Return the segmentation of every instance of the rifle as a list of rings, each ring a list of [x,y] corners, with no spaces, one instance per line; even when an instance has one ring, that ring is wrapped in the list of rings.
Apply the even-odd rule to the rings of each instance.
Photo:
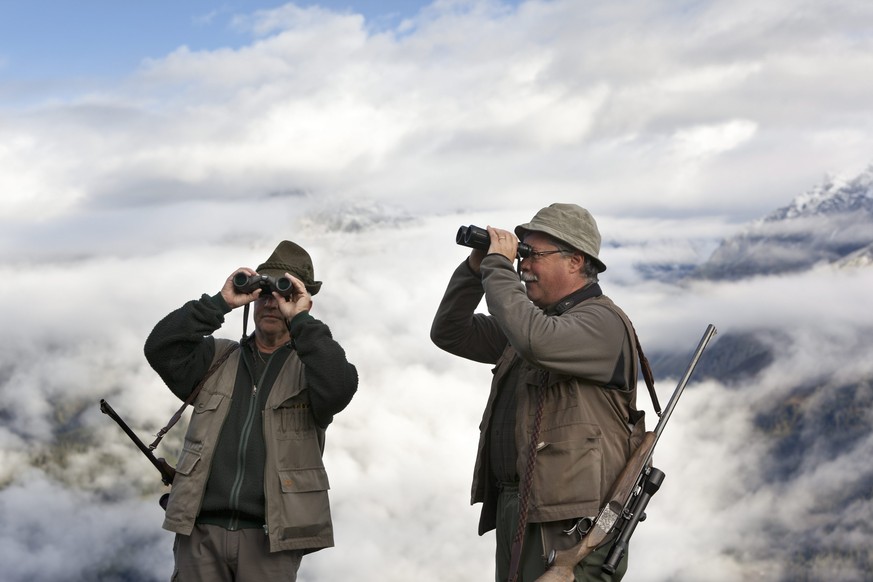
[[[104,399],[100,399],[100,410],[109,416],[114,420],[160,472],[163,484],[168,486],[173,482],[176,470],[163,458],[156,458],[152,448],[146,446]]]
[[[575,579],[573,570],[577,564],[608,540],[611,546],[602,568],[608,574],[614,573],[626,550],[631,536],[639,522],[645,519],[645,510],[649,500],[658,490],[665,476],[663,472],[651,466],[653,451],[675,406],[707,344],[716,332],[716,328],[709,324],[682,378],[676,388],[654,431],[646,432],[641,443],[635,451],[613,485],[607,501],[590,527],[576,546],[562,551],[552,550],[548,558],[547,571],[535,582],[571,582]]]

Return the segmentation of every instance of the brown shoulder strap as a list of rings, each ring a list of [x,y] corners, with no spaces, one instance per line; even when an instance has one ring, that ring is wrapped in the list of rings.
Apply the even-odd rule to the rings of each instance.
[[[653,405],[655,411],[658,417],[660,417],[662,413],[660,404],[655,390],[653,374],[648,360],[643,352],[641,345],[636,332],[632,325],[631,326],[640,362],[642,374],[648,389]]]
[[[659,418],[662,413],[661,407],[655,390],[653,373],[649,362],[643,351],[636,331],[628,316],[614,305],[604,302],[602,304],[618,315],[625,324],[632,335],[633,343],[635,344],[640,364],[640,369],[647,387],[656,414]]]
[[[184,411],[196,398],[205,383],[211,376],[226,360],[231,354],[235,350],[239,347],[239,344],[235,343],[219,356],[219,357],[212,365],[198,383],[183,404],[170,419],[166,426],[157,433],[155,441],[149,445],[149,450],[154,450],[158,445],[164,436],[180,419]]]

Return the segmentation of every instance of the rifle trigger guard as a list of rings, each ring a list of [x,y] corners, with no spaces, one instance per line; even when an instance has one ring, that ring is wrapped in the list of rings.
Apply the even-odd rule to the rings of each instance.
[[[577,520],[575,524],[571,528],[564,530],[564,534],[571,535],[575,532],[579,533],[580,539],[584,537],[592,527],[594,523],[594,519],[590,517],[584,517]]]

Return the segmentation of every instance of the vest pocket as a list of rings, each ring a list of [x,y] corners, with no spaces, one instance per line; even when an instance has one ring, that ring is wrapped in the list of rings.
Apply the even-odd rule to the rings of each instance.
[[[327,473],[324,468],[312,468],[307,469],[280,470],[279,473],[280,482],[283,493],[303,493],[307,492],[328,490],[330,488]]]
[[[292,524],[281,528],[279,537],[283,540],[288,539],[327,537],[332,535],[328,495],[329,485],[327,473],[324,468],[313,468],[309,469],[280,470],[278,475],[282,492],[281,501],[283,507],[282,514],[286,516],[293,516]]]
[[[196,445],[202,448],[202,443],[207,441],[214,416],[225,398],[224,395],[216,393],[200,393],[193,406],[193,410],[186,436],[185,447],[190,447]]]
[[[297,440],[311,438],[315,438],[315,423],[308,403],[289,401],[274,409],[276,431],[276,438],[284,440]]]
[[[180,455],[175,468],[176,472],[183,475],[190,475],[194,468],[201,458],[202,443],[190,441],[186,438]]]
[[[548,435],[544,435],[539,446],[534,472],[533,492],[535,505],[542,508],[573,504],[597,502],[600,498],[602,463],[601,439],[599,437],[577,438],[570,440],[549,440]]]
[[[208,393],[204,399],[202,394],[198,396],[194,405],[194,412],[197,413],[208,412],[216,410],[224,398],[224,395],[217,393]]]

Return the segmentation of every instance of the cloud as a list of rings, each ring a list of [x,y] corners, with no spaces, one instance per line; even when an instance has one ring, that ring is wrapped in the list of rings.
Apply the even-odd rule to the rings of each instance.
[[[286,234],[310,250],[324,288],[316,298],[313,314],[326,322],[360,371],[361,390],[328,432],[326,461],[330,475],[338,547],[305,558],[301,580],[353,576],[362,580],[482,579],[492,575],[493,537],[476,535],[479,506],[469,506],[469,487],[480,418],[490,380],[490,367],[455,358],[436,349],[427,338],[430,322],[449,275],[467,252],[453,242],[458,225],[471,223],[513,226],[528,219],[535,210],[445,211],[440,215],[424,215],[374,202],[344,209],[325,200],[310,200],[282,221]],[[165,578],[172,536],[161,530],[156,500],[162,489],[156,472],[96,404],[105,397],[146,441],[179,405],[144,362],[141,345],[154,323],[168,311],[203,293],[214,293],[235,267],[256,265],[271,252],[279,233],[237,228],[227,218],[243,208],[235,202],[177,205],[179,226],[205,212],[214,218],[215,232],[200,244],[175,244],[181,233],[168,223],[168,241],[156,242],[153,250],[116,249],[68,262],[35,257],[27,268],[7,266],[0,275],[19,284],[2,289],[0,299],[16,307],[3,331],[8,349],[0,358],[0,437],[3,458],[40,467],[32,488],[22,488],[23,478],[8,470],[0,476],[0,504],[24,508],[3,514],[14,532],[26,526],[34,539],[51,540],[52,548],[33,548],[49,565],[81,550],[79,543],[100,544],[110,538],[127,549],[142,540],[146,548],[125,550],[128,560],[118,565],[109,551],[69,566],[86,574],[108,567],[129,568],[144,580]],[[778,347],[776,363],[750,384],[728,387],[715,380],[692,384],[680,400],[655,456],[668,478],[649,506],[650,517],[635,533],[630,576],[640,580],[729,580],[751,574],[778,580],[786,551],[763,557],[745,550],[748,541],[766,548],[774,526],[789,540],[805,531],[815,511],[812,492],[854,482],[849,459],[808,457],[795,481],[770,483],[765,478],[772,440],[755,425],[757,411],[771,409],[790,396],[793,387],[814,377],[849,382],[873,372],[857,337],[873,327],[873,320],[856,306],[863,305],[872,281],[866,270],[820,268],[796,275],[683,286],[641,280],[633,264],[665,249],[686,249],[688,260],[701,260],[694,249],[733,227],[720,219],[646,220],[599,215],[609,269],[603,276],[603,289],[631,315],[647,351],[690,352],[709,321],[723,333],[782,329],[792,341]],[[66,542],[47,532],[48,524],[28,518],[44,487],[56,490],[52,524],[76,524],[77,538]],[[263,198],[244,207],[255,216],[270,216],[283,205]],[[242,331],[241,312],[230,313],[219,335],[236,339]],[[170,434],[157,453],[173,459],[185,426]],[[19,551],[21,536],[0,540],[0,557]],[[663,404],[677,379],[657,378]],[[85,511],[112,513],[101,525],[82,517]],[[14,579],[23,579],[36,568],[33,561],[22,563]],[[162,211],[146,219],[151,226],[171,217]],[[650,429],[656,420],[643,393],[639,404],[649,412]],[[840,302],[819,300],[839,288]],[[63,293],[42,282],[62,281]]]
[[[143,572],[162,572],[168,578],[172,567],[168,562],[146,557],[150,553],[156,555],[171,552],[172,536],[155,531],[148,523],[158,518],[160,510],[156,502],[151,507],[136,500],[108,503],[91,495],[61,488],[34,471],[27,471],[21,484],[16,484],[3,490],[0,496],[0,510],[6,523],[13,523],[17,526],[0,534],[0,554],[4,559],[4,577],[9,580],[59,580],[82,581],[100,579],[155,579],[141,576]]]
[[[0,112],[8,133],[0,158],[3,215],[32,220],[34,203],[51,217],[84,206],[167,204],[194,197],[244,198],[287,190],[397,201],[435,197],[458,205],[497,200],[517,206],[546,191],[551,198],[584,195],[601,200],[607,212],[637,208],[639,213],[714,212],[750,217],[777,205],[830,171],[850,173],[868,163],[871,116],[864,86],[871,52],[861,26],[870,9],[857,2],[760,10],[704,2],[682,11],[666,3],[650,5],[529,1],[513,7],[496,2],[436,2],[398,28],[372,29],[360,14],[292,5],[235,16],[236,26],[255,35],[251,43],[234,49],[198,50],[182,47],[168,55],[151,57],[123,82],[20,110]]]

